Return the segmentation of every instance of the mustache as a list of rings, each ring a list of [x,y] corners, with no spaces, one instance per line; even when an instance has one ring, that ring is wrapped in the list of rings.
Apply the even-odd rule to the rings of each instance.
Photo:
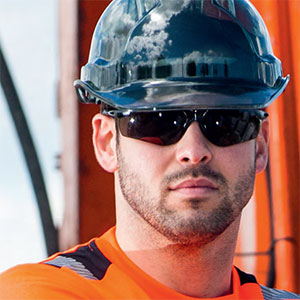
[[[200,177],[204,177],[211,180],[220,185],[227,185],[227,181],[225,177],[220,173],[213,170],[208,166],[206,165],[198,165],[200,166],[186,168],[177,172],[171,173],[173,174],[166,175],[163,181],[163,185],[168,185],[174,181],[183,180],[190,177],[195,178]]]

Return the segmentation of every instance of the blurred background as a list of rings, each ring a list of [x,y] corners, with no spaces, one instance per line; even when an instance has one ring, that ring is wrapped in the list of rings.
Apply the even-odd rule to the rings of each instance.
[[[62,174],[58,168],[59,162],[58,156],[61,152],[60,121],[58,117],[57,99],[59,71],[58,36],[58,0],[9,0],[0,0],[0,44],[15,84],[35,145],[40,161],[45,180],[55,223],[58,227],[62,223],[63,203],[63,193]],[[0,196],[0,272],[17,263],[32,262],[44,258],[47,254],[36,201],[30,178],[16,131],[1,85],[0,86]]]
[[[100,109],[92,105],[83,105],[78,102],[72,82],[80,76],[80,67],[87,62],[92,32],[101,13],[110,1],[105,0],[0,0],[0,45],[19,97],[38,156],[45,185],[45,194],[42,183],[33,189],[32,173],[39,174],[36,169],[29,173],[20,142],[3,88],[0,87],[0,236],[0,271],[19,263],[39,261],[57,250],[64,250],[80,242],[84,242],[104,232],[115,223],[114,210],[113,178],[99,167],[94,157],[91,140],[91,118]],[[299,269],[300,253],[299,249],[300,231],[299,213],[300,209],[299,143],[300,135],[300,0],[251,0],[262,16],[269,30],[275,55],[280,58],[283,64],[284,75],[291,74],[291,80],[286,92],[269,107],[271,126],[270,159],[267,170],[257,178],[253,200],[245,211],[236,253],[235,264],[247,272],[254,273],[262,284],[300,293]]]

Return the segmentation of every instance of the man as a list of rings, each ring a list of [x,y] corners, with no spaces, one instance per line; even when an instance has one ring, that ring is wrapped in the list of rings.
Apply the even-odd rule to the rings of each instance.
[[[273,56],[268,34],[260,16],[253,6],[245,0],[232,1],[208,0],[114,0],[97,23],[93,38],[89,62],[82,70],[81,80],[74,82],[82,102],[101,104],[101,112],[93,118],[93,143],[98,162],[106,171],[115,173],[116,214],[117,224],[101,237],[62,253],[58,253],[42,263],[20,266],[7,271],[0,278],[0,299],[181,299],[206,298],[231,299],[300,299],[296,294],[260,286],[254,276],[245,273],[232,266],[241,212],[252,196],[255,174],[264,170],[268,156],[269,123],[264,109],[283,92],[288,82],[288,77],[283,77],[279,60]]]

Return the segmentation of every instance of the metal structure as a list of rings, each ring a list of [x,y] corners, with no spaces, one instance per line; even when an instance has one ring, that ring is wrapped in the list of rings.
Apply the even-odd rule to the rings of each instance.
[[[57,231],[55,227],[51,213],[50,207],[45,184],[38,156],[34,144],[20,100],[11,75],[8,68],[5,58],[0,45],[0,80],[11,116],[16,129],[29,173],[36,198],[43,230],[48,256],[58,251],[58,240]]]

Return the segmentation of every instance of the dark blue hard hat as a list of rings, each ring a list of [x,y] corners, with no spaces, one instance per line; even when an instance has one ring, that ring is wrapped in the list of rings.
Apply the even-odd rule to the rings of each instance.
[[[257,109],[266,107],[283,92],[289,80],[289,76],[283,78],[281,63],[273,54],[268,32],[262,18],[252,4],[246,0],[113,0],[99,20],[94,33],[88,63],[81,70],[81,80],[75,80],[75,86],[82,101],[88,103],[106,103],[113,109],[139,111],[208,108],[238,108]]]

